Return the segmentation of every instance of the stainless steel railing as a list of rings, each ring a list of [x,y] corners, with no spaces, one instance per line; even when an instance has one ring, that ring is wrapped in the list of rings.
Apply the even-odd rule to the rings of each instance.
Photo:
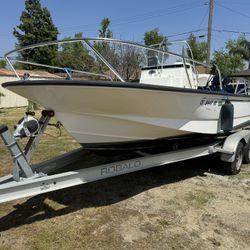
[[[163,56],[173,56],[179,58],[183,63],[188,80],[191,85],[187,69],[187,62],[189,63],[201,65],[211,69],[214,66],[218,72],[220,84],[220,88],[222,89],[222,83],[220,71],[217,65],[211,65],[206,63],[200,62],[192,58],[187,57],[170,51],[166,51],[159,48],[149,47],[145,45],[127,41],[115,39],[107,38],[72,38],[74,39],[61,40],[46,42],[39,43],[30,45],[12,50],[6,53],[4,56],[6,60],[17,77],[20,78],[12,63],[11,64],[10,55],[26,50],[47,46],[68,43],[82,42],[94,53],[96,57],[104,63],[108,68],[121,82],[126,82],[123,78],[117,71],[99,51],[94,47],[92,43],[104,42],[109,43],[124,45],[130,46],[148,51],[150,51],[161,54],[163,59]],[[65,70],[65,68],[32,62],[20,60],[14,60],[17,62],[37,66],[52,68],[60,70]],[[76,72],[90,75],[95,76],[105,77],[110,79],[111,77],[105,74],[94,73],[75,69],[72,69],[72,72]],[[69,73],[66,71],[67,75]]]

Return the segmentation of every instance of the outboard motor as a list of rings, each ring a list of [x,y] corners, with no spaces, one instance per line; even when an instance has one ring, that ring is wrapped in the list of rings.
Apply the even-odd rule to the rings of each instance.
[[[35,113],[33,112],[26,112],[25,116],[21,119],[15,127],[14,137],[17,138],[32,137],[36,136],[37,133],[40,127],[40,125],[37,119],[35,118],[34,117]]]

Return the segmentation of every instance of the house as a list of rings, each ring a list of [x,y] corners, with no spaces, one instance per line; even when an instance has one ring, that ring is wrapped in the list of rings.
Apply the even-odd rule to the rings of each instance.
[[[245,69],[247,70],[243,70],[237,73],[233,74],[233,76],[238,77],[250,77],[250,69]]]
[[[28,100],[2,87],[2,83],[10,81],[17,81],[18,79],[13,70],[0,68],[0,108],[22,107],[28,106]],[[28,73],[30,79],[36,80],[55,79],[61,79],[61,77],[50,73],[45,71],[35,70],[16,70],[17,73],[22,80],[27,73]]]

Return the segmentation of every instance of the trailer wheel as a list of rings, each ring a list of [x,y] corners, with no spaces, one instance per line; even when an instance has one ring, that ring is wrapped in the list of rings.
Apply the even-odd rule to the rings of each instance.
[[[227,174],[234,175],[239,173],[241,169],[242,161],[243,163],[244,151],[244,147],[242,143],[243,142],[239,142],[239,143],[236,150],[235,157],[234,161],[232,162],[224,162],[223,167],[224,170]]]
[[[250,163],[250,139],[247,144],[244,146],[243,153],[243,163],[248,164]]]

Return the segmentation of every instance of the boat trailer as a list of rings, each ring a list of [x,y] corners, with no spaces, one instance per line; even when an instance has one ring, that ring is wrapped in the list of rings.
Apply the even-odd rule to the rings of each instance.
[[[11,155],[13,161],[12,174],[0,178],[0,203],[53,191],[86,183],[133,172],[159,166],[212,154],[219,152],[224,170],[229,174],[237,174],[240,170],[242,162],[246,163],[250,163],[250,130],[244,129],[223,137],[218,137],[208,144],[204,145],[180,149],[175,145],[171,151],[150,154],[146,154],[138,152],[138,157],[96,166],[84,168],[78,170],[62,172],[64,167],[75,162],[84,157],[84,150],[80,148],[59,156],[47,161],[32,165],[29,163],[34,152],[50,120],[54,115],[54,111],[50,110],[43,110],[40,119],[36,120],[33,113],[27,112],[24,118],[20,120],[13,135],[11,133],[6,125],[0,125],[0,136]],[[23,151],[16,140],[23,137],[30,137]]]

